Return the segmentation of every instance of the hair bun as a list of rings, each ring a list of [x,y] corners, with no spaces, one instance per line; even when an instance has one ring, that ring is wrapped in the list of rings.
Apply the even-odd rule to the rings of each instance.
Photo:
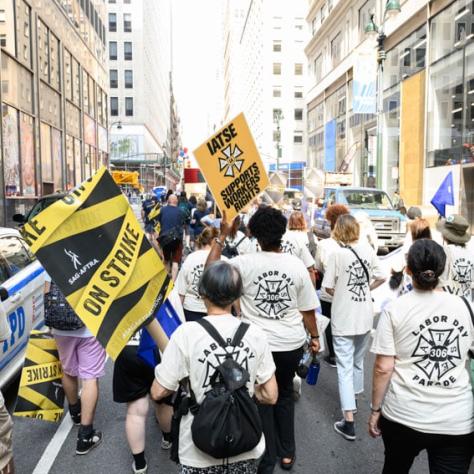
[[[432,270],[426,270],[421,272],[420,271],[420,276],[427,280],[434,280],[436,277],[436,275],[434,271]]]

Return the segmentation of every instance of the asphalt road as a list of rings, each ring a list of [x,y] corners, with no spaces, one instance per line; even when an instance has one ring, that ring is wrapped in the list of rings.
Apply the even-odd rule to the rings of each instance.
[[[318,383],[314,388],[303,383],[303,392],[296,408],[297,459],[293,472],[297,474],[340,473],[355,472],[359,474],[381,473],[383,461],[383,446],[381,440],[372,440],[366,432],[366,422],[368,418],[368,400],[370,377],[366,379],[366,392],[359,404],[359,412],[356,419],[357,441],[347,442],[334,432],[333,423],[340,418],[337,385],[336,370],[323,362]],[[78,457],[74,454],[77,428],[73,427],[60,448],[49,472],[53,474],[113,474],[131,473],[132,458],[128,448],[124,430],[125,406],[113,402],[111,389],[112,365],[109,360],[106,375],[101,382],[101,394],[96,416],[96,427],[104,432],[103,444],[85,456]],[[14,437],[14,454],[18,474],[28,474],[32,473],[59,425],[37,420],[15,418]],[[168,458],[168,453],[160,448],[161,433],[150,411],[147,429],[147,455],[150,474],[170,474],[176,472],[176,467]],[[414,474],[428,473],[426,456],[422,455],[416,462],[412,470]],[[10,407],[14,399],[15,391],[13,386],[6,394]],[[371,372],[372,356],[367,357],[366,374]],[[277,468],[274,472],[284,472]],[[38,474],[47,474],[46,470]]]

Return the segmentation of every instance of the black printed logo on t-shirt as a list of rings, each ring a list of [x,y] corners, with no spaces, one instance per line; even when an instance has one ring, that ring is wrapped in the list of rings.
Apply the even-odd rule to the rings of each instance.
[[[369,289],[368,284],[367,278],[364,270],[362,266],[358,260],[352,262],[346,271],[349,275],[348,284],[348,289],[351,294],[352,292],[351,299],[354,301],[361,302],[365,302],[367,298],[366,297]]]
[[[199,283],[203,273],[204,268],[204,264],[200,264],[196,266],[195,266],[191,272],[191,289],[197,294],[199,294],[198,289],[199,287]]]
[[[454,294],[463,295],[470,298],[471,289],[472,283],[472,271],[473,265],[471,261],[465,258],[458,258],[453,262],[452,269],[452,279],[456,287],[449,291]]]
[[[210,343],[208,347],[203,352],[202,356],[197,361],[205,365],[205,375],[202,386],[203,389],[209,388],[211,384],[211,378],[215,372],[218,366],[224,362],[227,356],[227,353],[231,354],[232,358],[243,368],[249,372],[249,361],[255,358],[255,355],[248,345],[242,341],[238,347],[227,346],[227,352],[215,342]],[[226,343],[230,344],[232,338],[228,338]]]
[[[297,254],[296,253],[296,249],[295,245],[291,242],[287,240],[283,240],[281,246],[282,252],[285,253],[293,255]]]
[[[256,307],[262,311],[263,315],[271,319],[282,319],[286,314],[285,310],[291,306],[290,288],[293,284],[292,280],[284,273],[277,271],[270,271],[264,273],[258,277],[254,282],[257,287],[257,293],[254,299]]]
[[[421,385],[438,385],[449,386],[457,380],[452,376],[449,376],[449,372],[459,365],[462,359],[460,347],[460,342],[462,337],[468,337],[468,332],[458,319],[444,316],[434,316],[426,319],[419,327],[419,331],[414,331],[412,334],[418,338],[416,346],[411,357],[419,358],[415,363],[418,374],[413,377],[413,381]],[[443,326],[438,326],[440,322]]]

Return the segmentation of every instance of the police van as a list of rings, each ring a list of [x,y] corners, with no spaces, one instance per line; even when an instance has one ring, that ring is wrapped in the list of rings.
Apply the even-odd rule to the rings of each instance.
[[[0,299],[5,313],[11,328],[11,337],[7,340],[0,343],[0,389],[9,383],[17,374],[23,365],[24,357],[29,335],[32,329],[41,329],[44,324],[44,285],[45,271],[39,262],[31,252],[18,231],[14,229],[0,227]],[[0,318],[5,316],[0,314]]]

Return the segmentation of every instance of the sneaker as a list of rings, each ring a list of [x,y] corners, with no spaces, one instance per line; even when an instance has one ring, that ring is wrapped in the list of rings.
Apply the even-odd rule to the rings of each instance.
[[[324,359],[326,363],[332,367],[337,368],[336,361],[335,357],[332,357],[328,355]]]
[[[135,462],[133,462],[132,467],[133,473],[136,474],[146,474],[147,472],[148,467],[146,464],[145,467],[141,469],[137,469],[135,466]]]
[[[102,432],[94,430],[89,438],[78,438],[76,448],[76,455],[84,455],[90,452],[94,448],[100,444],[102,440]]]
[[[166,450],[170,450],[172,446],[172,442],[170,441],[168,441],[163,438],[162,437],[161,444],[161,449]]]
[[[354,423],[348,422],[344,419],[340,421],[335,423],[334,426],[335,431],[347,440],[352,441],[354,441],[356,438],[355,432]]]
[[[81,413],[75,414],[70,413],[71,418],[74,424],[74,425],[79,426],[81,423]]]

